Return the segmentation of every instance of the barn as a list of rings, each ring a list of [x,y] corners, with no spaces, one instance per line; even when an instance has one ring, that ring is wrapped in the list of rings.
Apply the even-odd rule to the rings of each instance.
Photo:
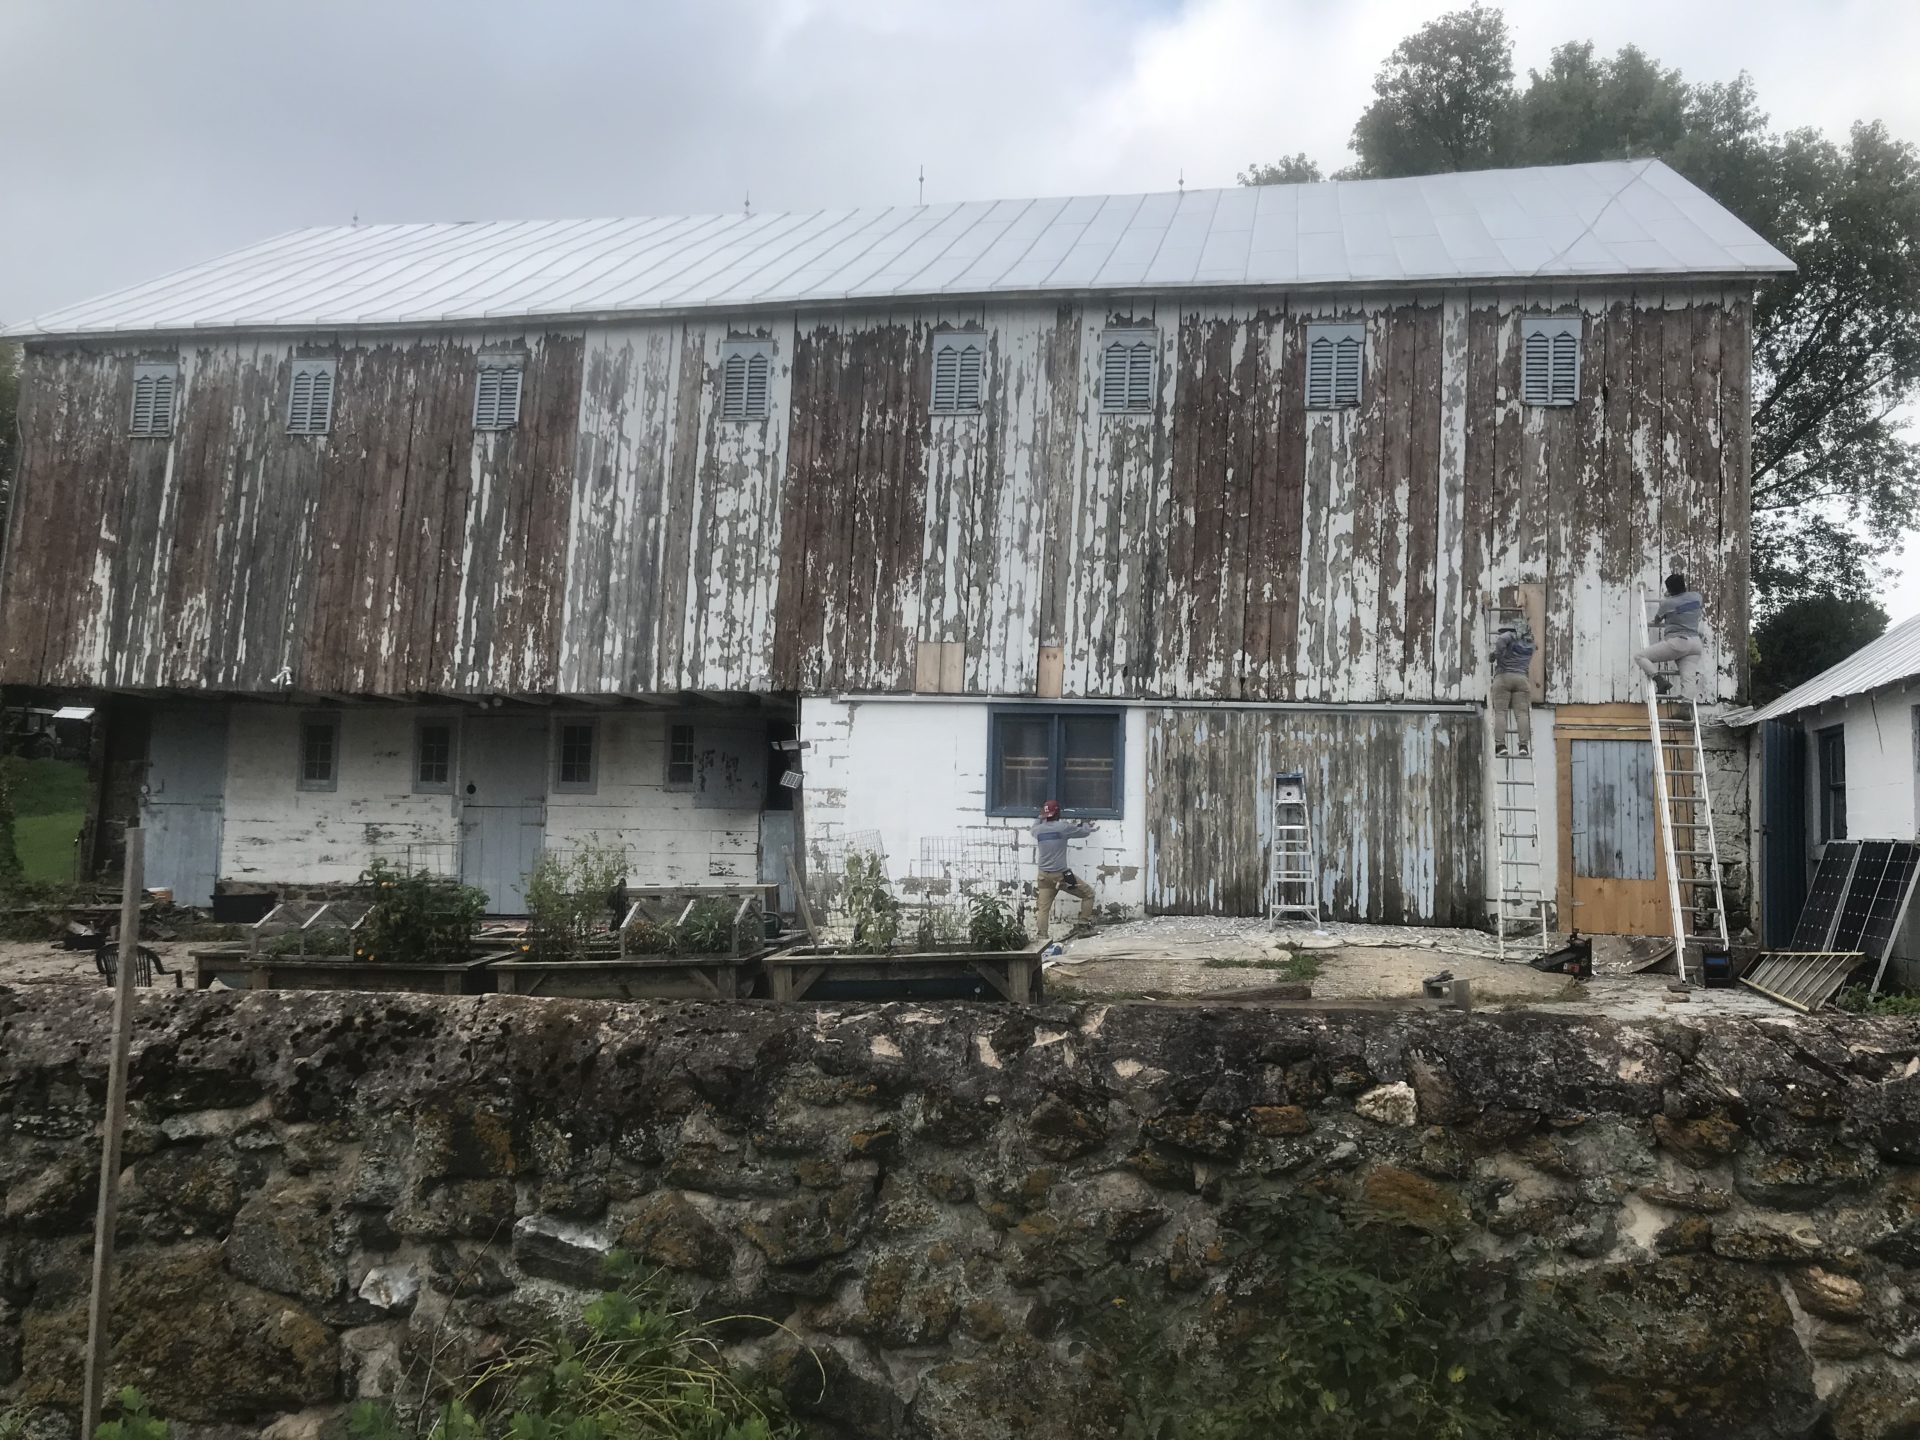
[[[1403,923],[1484,924],[1501,836],[1486,703],[1493,617],[1523,616],[1533,631],[1534,847],[1546,901],[1590,930],[1663,929],[1640,677],[1641,596],[1681,569],[1704,596],[1708,714],[1741,698],[1747,646],[1750,314],[1755,287],[1789,262],[1701,191],[1656,160],[1373,181],[845,210],[540,223],[380,224],[301,230],[23,325],[22,455],[0,593],[0,682],[100,709],[90,860],[105,866],[126,823],[145,825],[151,877],[190,901],[345,884],[378,855],[462,874],[511,914],[537,854],[591,837],[627,847],[635,884],[769,877],[835,836],[876,835],[896,881],[933,876],[957,854],[1018,879],[1023,831],[1043,798],[1101,824],[1085,855],[1102,902],[1132,912],[1257,914],[1264,899],[1271,777],[1304,773],[1317,843],[1315,886],[1329,915]],[[1742,745],[1708,727],[1728,836],[1746,833]]]

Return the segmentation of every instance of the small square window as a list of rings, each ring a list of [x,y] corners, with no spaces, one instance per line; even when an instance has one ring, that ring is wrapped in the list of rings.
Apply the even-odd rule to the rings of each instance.
[[[985,335],[978,332],[945,332],[935,335],[933,343],[933,368],[929,411],[936,415],[973,415],[982,411],[985,367]]]
[[[296,360],[292,362],[287,417],[287,432],[296,435],[326,435],[331,431],[336,383],[336,361],[328,360]]]
[[[519,420],[523,372],[521,358],[516,355],[484,355],[479,358],[472,426],[478,431],[497,431],[515,428]]]
[[[721,349],[721,392],[720,415],[724,421],[756,421],[766,419],[770,410],[773,361],[773,344],[772,340],[731,339],[724,342]]]
[[[590,793],[596,788],[596,724],[592,721],[565,721],[556,726],[555,792]]]
[[[1148,328],[1104,332],[1102,339],[1101,410],[1111,414],[1151,414],[1155,403],[1159,341],[1158,331]]]
[[[692,790],[696,779],[696,750],[695,727],[690,724],[671,724],[668,729],[667,760],[664,785],[667,790]]]
[[[1306,363],[1305,406],[1310,410],[1356,408],[1361,403],[1365,345],[1363,325],[1356,323],[1308,324],[1306,328]]]
[[[172,434],[179,366],[170,362],[139,362],[134,367],[133,397],[129,433],[136,437],[164,437]]]
[[[1051,710],[1025,706],[994,710],[991,715],[989,742],[989,814],[1032,817],[1047,799],[1057,799],[1066,815],[1090,818],[1119,818],[1122,808],[1123,717],[1121,712],[1078,708]]]
[[[337,781],[340,721],[337,716],[323,715],[304,717],[300,726],[297,788],[310,791],[334,791],[337,787]]]
[[[1521,397],[1524,404],[1535,406],[1565,407],[1576,404],[1579,396],[1579,376],[1582,321],[1576,316],[1527,317],[1522,320],[1522,364]]]
[[[416,723],[413,790],[418,793],[448,793],[452,790],[453,726],[450,721],[424,720]]]

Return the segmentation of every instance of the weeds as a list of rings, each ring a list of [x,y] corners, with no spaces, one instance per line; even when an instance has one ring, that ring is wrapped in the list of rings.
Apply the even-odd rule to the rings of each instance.
[[[1208,958],[1202,962],[1202,968],[1215,969],[1255,969],[1276,972],[1286,981],[1309,981],[1317,977],[1323,966],[1319,957],[1307,952],[1290,952],[1282,956],[1249,958],[1227,957]]]
[[[591,841],[575,846],[565,857],[551,852],[542,855],[527,880],[526,901],[531,920],[529,931],[530,948],[534,958],[545,960],[565,959],[583,950],[608,919],[610,896],[624,883],[629,861],[624,848]]]
[[[1842,990],[1834,1001],[1835,1007],[1852,1013],[1877,1016],[1909,1016],[1920,1015],[1920,994],[1894,993],[1870,994],[1867,986],[1853,985]]]

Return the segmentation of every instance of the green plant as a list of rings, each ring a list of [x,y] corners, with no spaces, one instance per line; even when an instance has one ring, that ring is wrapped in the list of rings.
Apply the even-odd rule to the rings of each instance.
[[[116,1400],[121,1413],[118,1419],[100,1424],[95,1431],[95,1440],[168,1440],[170,1428],[167,1423],[153,1417],[146,1401],[137,1389],[126,1387],[117,1392]]]
[[[967,907],[967,939],[972,948],[982,951],[1007,951],[1021,949],[1028,943],[1028,937],[1012,907],[1000,895],[980,893],[970,897]]]
[[[624,953],[628,955],[675,955],[679,953],[681,939],[672,925],[638,917],[626,926],[623,932]]]
[[[957,947],[966,937],[963,913],[953,906],[929,902],[921,907],[912,942],[915,950],[930,951]]]
[[[1238,1237],[1230,1253],[1232,1308],[1213,1314],[1200,1334],[1171,1345],[1144,1279],[1127,1279],[1139,1291],[1090,1297],[1088,1309],[1105,1348],[1128,1359],[1120,1374],[1128,1397],[1124,1440],[1252,1440],[1281,1435],[1309,1440],[1365,1440],[1388,1435],[1420,1436],[1425,1440],[1535,1440],[1588,1433],[1573,1366],[1582,1338],[1569,1316],[1535,1283],[1485,1262],[1460,1260],[1445,1239],[1341,1209],[1330,1199],[1308,1194],[1246,1196],[1231,1201],[1224,1230]]]
[[[295,957],[305,955],[318,957],[345,956],[353,953],[353,933],[343,927],[333,926],[304,931],[296,930],[273,937],[265,947],[265,954],[272,958]]]
[[[845,867],[846,879],[841,898],[852,921],[852,941],[857,948],[873,952],[890,950],[898,936],[901,924],[900,903],[891,891],[882,859],[878,854],[853,852],[848,855]]]
[[[1256,969],[1279,972],[1282,978],[1292,981],[1309,981],[1317,977],[1322,967],[1322,959],[1309,952],[1289,952],[1280,956],[1256,957],[1213,957],[1202,961],[1202,967],[1212,969]]]
[[[680,947],[687,952],[695,954],[728,954],[734,949],[734,918],[739,902],[720,898],[710,898],[697,901],[679,928]]]
[[[550,852],[540,858],[527,882],[526,901],[531,919],[529,938],[531,951],[538,959],[565,959],[580,952],[609,918],[609,898],[624,882],[629,863],[625,849],[588,840],[563,855]]]
[[[800,1433],[777,1392],[754,1376],[734,1374],[723,1361],[714,1329],[667,1302],[619,1251],[609,1257],[609,1276],[618,1286],[588,1305],[578,1324],[542,1338],[483,1370],[455,1395],[409,1419],[385,1402],[360,1402],[348,1414],[348,1432],[356,1440],[678,1440],[798,1440]],[[728,1317],[733,1328],[748,1317]]]
[[[487,902],[484,893],[423,871],[408,873],[377,858],[360,878],[372,890],[373,902],[355,933],[354,955],[359,960],[449,963],[465,959]]]
[[[1903,1016],[1920,1015],[1920,994],[1890,993],[1871,994],[1865,985],[1852,985],[1843,989],[1836,997],[1834,1003],[1837,1008],[1857,1014],[1889,1016]]]

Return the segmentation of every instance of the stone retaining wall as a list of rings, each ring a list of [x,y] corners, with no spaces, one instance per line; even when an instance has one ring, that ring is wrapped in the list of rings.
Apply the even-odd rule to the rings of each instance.
[[[827,1393],[795,1383],[822,1435],[1047,1440],[1116,1433],[1112,1367],[1087,1341],[1080,1302],[1126,1270],[1164,1298],[1166,1324],[1230,1301],[1221,1197],[1250,1188],[1313,1189],[1613,1298],[1621,1318],[1601,1392],[1621,1435],[1863,1437],[1920,1434],[1920,1025],[1862,1021],[1625,1025],[1541,1013],[1412,1015],[1131,1007],[648,1005],[327,994],[153,993],[140,999],[122,1217],[115,1370],[178,1422],[236,1433],[317,1434],[350,1396],[387,1393],[428,1356],[458,1367],[577,1307],[614,1244],[663,1269],[709,1312],[776,1316],[826,1361]],[[49,986],[0,991],[0,1404],[73,1408],[80,1370],[108,1000],[106,993]],[[793,1341],[759,1342],[757,1359],[799,1375]]]

